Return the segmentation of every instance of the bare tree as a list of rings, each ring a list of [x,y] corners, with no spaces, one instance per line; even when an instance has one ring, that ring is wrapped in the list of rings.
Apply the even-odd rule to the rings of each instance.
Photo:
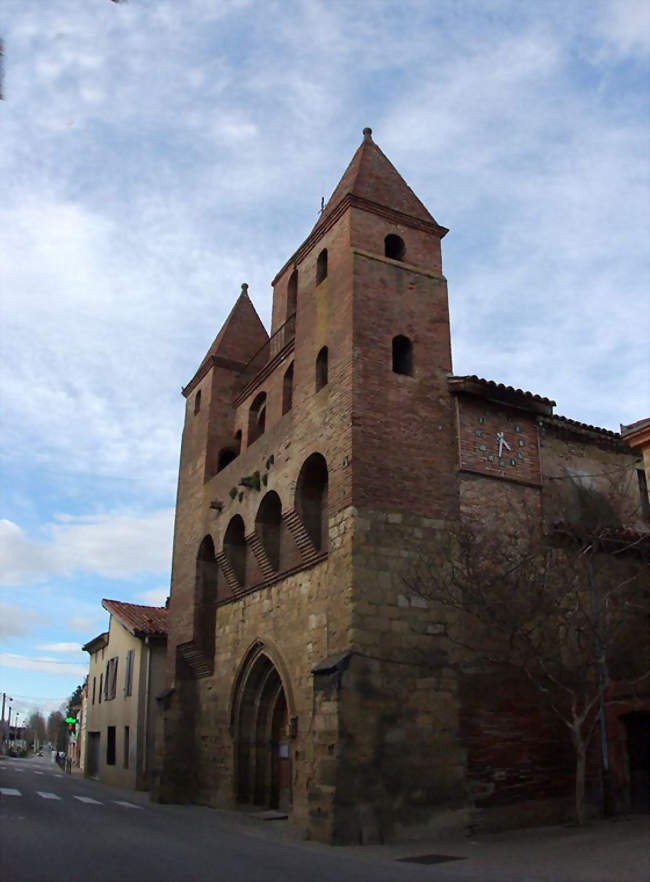
[[[585,785],[587,753],[613,680],[625,680],[635,689],[648,675],[648,538],[601,525],[593,519],[578,531],[574,521],[561,523],[550,539],[541,536],[539,525],[509,536],[495,530],[464,523],[440,534],[439,540],[422,553],[404,580],[409,591],[427,598],[445,623],[449,663],[457,668],[487,671],[509,670],[522,674],[567,728],[575,751],[575,807],[577,823],[585,822]]]
[[[46,729],[45,719],[40,711],[35,711],[29,716],[28,726],[36,747],[36,742],[42,744],[45,739]]]

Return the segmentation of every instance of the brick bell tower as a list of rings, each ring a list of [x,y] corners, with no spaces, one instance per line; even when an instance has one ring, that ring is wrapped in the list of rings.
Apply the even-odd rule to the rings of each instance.
[[[455,740],[456,712],[452,686],[428,681],[420,659],[435,627],[428,609],[406,598],[401,577],[410,555],[456,511],[456,446],[453,410],[447,384],[451,363],[447,291],[441,265],[441,240],[448,231],[437,223],[365,130],[361,144],[310,234],[273,280],[272,329],[268,338],[245,290],[184,393],[187,403],[180,463],[168,639],[168,689],[159,757],[162,799],[191,799],[217,805],[248,802],[282,809],[314,839],[360,842],[389,835],[397,826],[427,823],[438,808],[459,802],[462,790],[462,761]]]

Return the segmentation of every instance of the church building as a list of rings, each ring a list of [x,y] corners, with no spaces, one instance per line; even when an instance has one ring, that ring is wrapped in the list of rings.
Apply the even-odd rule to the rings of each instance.
[[[494,705],[477,717],[482,695],[465,687],[451,669],[427,661],[445,651],[445,628],[432,603],[405,590],[404,572],[410,561],[449,525],[463,519],[532,517],[540,525],[546,517],[545,493],[551,477],[565,474],[598,475],[619,467],[634,478],[624,492],[642,520],[637,481],[641,450],[627,445],[619,434],[557,416],[553,400],[477,377],[453,375],[447,285],[442,269],[441,242],[448,231],[428,211],[365,129],[360,145],[309,235],[273,279],[272,328],[268,335],[244,286],[231,312],[183,393],[186,404],[179,473],[167,642],[167,689],[159,697],[163,717],[158,739],[158,799],[230,807],[242,803],[284,813],[311,838],[332,842],[369,842],[414,832],[506,822],[537,807],[542,818],[572,794],[574,759],[560,723],[538,719],[534,701],[525,705],[522,725],[536,730],[534,746],[523,750],[517,740],[517,713]],[[623,722],[611,737],[618,742],[621,767],[645,761],[625,754],[634,740]],[[631,726],[645,732],[650,716],[647,712]],[[623,702],[616,714],[633,713]]]

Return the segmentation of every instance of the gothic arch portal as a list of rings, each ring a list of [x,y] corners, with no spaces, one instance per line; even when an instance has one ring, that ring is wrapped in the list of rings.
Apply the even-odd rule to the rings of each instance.
[[[231,718],[234,741],[235,771],[235,794],[238,801],[287,811],[291,804],[291,747],[289,729],[293,700],[289,689],[285,688],[286,676],[280,674],[284,666],[274,664],[273,649],[257,641],[248,652],[237,679],[233,696]]]

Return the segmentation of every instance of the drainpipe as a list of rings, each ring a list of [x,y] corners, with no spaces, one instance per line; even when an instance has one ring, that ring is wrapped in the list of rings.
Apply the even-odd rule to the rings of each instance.
[[[149,737],[148,729],[149,725],[149,702],[151,679],[151,652],[150,639],[147,635],[145,638],[145,645],[147,649],[146,677],[145,688],[144,713],[143,723],[144,745],[141,768],[142,772],[143,783],[145,782],[148,766],[148,759]]]

